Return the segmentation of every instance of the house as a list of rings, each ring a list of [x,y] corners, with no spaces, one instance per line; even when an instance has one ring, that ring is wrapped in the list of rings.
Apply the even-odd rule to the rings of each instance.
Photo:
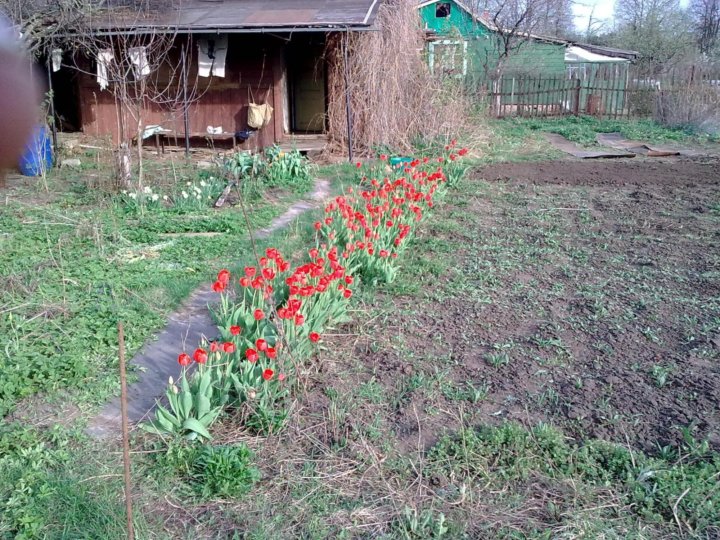
[[[141,14],[134,12],[113,12],[112,17],[99,15],[91,19],[90,30],[97,51],[86,51],[82,54],[63,52],[59,70],[50,73],[57,116],[65,119],[68,128],[99,136],[111,135],[116,142],[127,136],[118,120],[120,114],[126,115],[125,126],[135,127],[139,115],[151,134],[180,141],[236,145],[240,148],[259,149],[273,144],[290,145],[299,149],[314,149],[323,144],[328,103],[326,49],[334,37],[346,33],[372,30],[379,0],[230,0],[222,1],[184,0],[179,8],[170,7]],[[136,103],[139,109],[119,112],[118,94],[109,75],[102,76],[103,71],[127,58],[131,58],[135,79],[146,77],[149,85],[166,84],[168,92],[155,99],[145,99]],[[255,129],[247,124],[250,103],[267,104],[273,109],[266,125]],[[167,40],[167,61],[153,73],[148,58],[153,41]]]
[[[479,14],[461,0],[426,0],[418,5],[419,14],[426,34],[428,62],[433,73],[464,78],[470,87],[489,89],[497,99],[495,106],[504,110],[524,111],[529,105],[536,113],[539,107],[549,114],[565,112],[596,114],[614,114],[625,107],[624,90],[627,83],[629,65],[639,56],[636,52],[579,43],[552,37],[521,33],[511,39],[492,22],[487,14]]]
[[[489,18],[476,12],[459,0],[429,0],[418,4],[419,14],[427,36],[429,65],[434,73],[441,71],[447,74],[461,75],[472,80],[485,82],[489,74],[497,69],[503,52],[508,52],[501,68],[503,74],[519,76],[524,75],[562,76],[565,72],[564,52],[567,42],[560,39],[531,35],[527,40],[514,39],[514,43],[505,48],[500,31]]]

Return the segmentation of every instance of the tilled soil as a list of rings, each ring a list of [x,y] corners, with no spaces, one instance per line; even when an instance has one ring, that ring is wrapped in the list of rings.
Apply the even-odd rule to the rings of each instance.
[[[387,426],[409,451],[432,444],[441,434],[462,424],[498,423],[507,419],[532,424],[542,421],[561,426],[573,438],[602,438],[654,453],[662,446],[677,445],[690,436],[720,447],[720,161],[650,160],[621,161],[564,161],[490,166],[475,173],[473,184],[455,201],[449,197],[416,242],[408,268],[399,280],[416,280],[413,292],[404,295],[401,287],[379,296],[371,306],[378,314],[341,353],[336,375],[341,380],[354,370],[347,392],[373,381],[380,384],[390,406]],[[364,420],[362,411],[350,424],[369,422],[378,411],[370,405]],[[323,383],[335,369],[324,365]],[[473,396],[470,388],[486,391]]]

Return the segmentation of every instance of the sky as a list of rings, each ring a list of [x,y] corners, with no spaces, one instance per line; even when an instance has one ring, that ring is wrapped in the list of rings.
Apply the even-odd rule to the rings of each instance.
[[[591,14],[594,20],[602,20],[608,24],[612,23],[614,7],[614,0],[576,0],[573,6],[573,10],[575,15],[575,24],[578,30],[583,31],[587,29],[588,21]],[[688,3],[688,0],[680,0],[680,4],[685,7]]]
[[[580,30],[586,30],[589,18],[592,13],[593,20],[601,20],[611,22],[614,8],[614,0],[577,0],[573,6],[576,27]]]

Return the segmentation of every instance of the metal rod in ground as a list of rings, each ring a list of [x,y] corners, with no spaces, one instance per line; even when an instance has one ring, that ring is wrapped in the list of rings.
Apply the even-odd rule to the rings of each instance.
[[[124,468],[125,496],[127,520],[127,539],[134,540],[134,532],[132,510],[131,476],[128,421],[127,400],[127,389],[125,359],[124,329],[121,320],[118,325],[119,361],[121,388],[121,412]]]

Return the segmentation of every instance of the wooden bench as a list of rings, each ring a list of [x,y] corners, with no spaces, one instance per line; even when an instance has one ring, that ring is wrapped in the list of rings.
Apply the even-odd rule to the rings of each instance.
[[[185,139],[185,135],[183,132],[179,132],[172,130],[167,130],[162,132],[151,135],[148,139],[154,136],[156,151],[158,155],[165,152],[165,138],[174,138],[175,146],[179,146],[178,141]],[[205,132],[194,132],[189,134],[189,138],[201,138],[216,141],[216,140],[221,141],[232,140],[233,150],[235,150],[238,144],[236,136],[234,132],[225,132],[217,134],[212,134]]]

